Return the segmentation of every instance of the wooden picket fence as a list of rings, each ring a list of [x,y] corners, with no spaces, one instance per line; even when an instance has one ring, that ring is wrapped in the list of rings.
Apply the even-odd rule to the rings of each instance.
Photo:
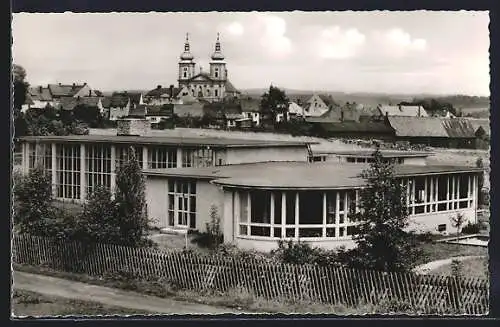
[[[489,280],[467,278],[459,279],[450,277],[409,273],[388,273],[377,271],[351,269],[331,266],[293,265],[256,260],[244,260],[227,257],[207,255],[176,250],[169,251],[152,248],[134,248],[103,244],[87,245],[75,242],[67,242],[27,235],[15,235],[13,239],[13,259],[15,263],[46,267],[60,271],[88,274],[92,276],[102,276],[109,274],[132,276],[137,278],[167,282],[181,289],[215,292],[221,294],[231,291],[244,289],[254,296],[278,301],[287,300],[300,300],[355,307],[363,305],[379,305],[383,303],[391,303],[402,310],[425,314],[464,314],[475,315],[488,313],[489,300]]]

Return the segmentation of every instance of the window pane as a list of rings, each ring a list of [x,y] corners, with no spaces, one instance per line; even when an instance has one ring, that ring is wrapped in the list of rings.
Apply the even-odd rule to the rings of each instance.
[[[322,229],[320,228],[299,228],[299,237],[322,237]]]
[[[460,178],[460,185],[459,194],[461,199],[467,198],[468,196],[468,190],[469,176],[467,175],[461,175]]]
[[[286,228],[286,237],[295,237],[295,228]]]
[[[326,237],[336,237],[336,228],[326,228]]]
[[[323,192],[311,191],[305,191],[299,193],[299,224],[323,224]]]
[[[447,199],[447,176],[439,176],[438,179],[438,201],[443,201]]]
[[[281,237],[281,228],[274,228],[274,237],[282,238]]]
[[[422,203],[424,202],[425,194],[425,177],[416,177],[415,182],[415,199],[416,203]]]
[[[251,199],[251,222],[260,223],[270,223],[270,209],[271,193],[267,191],[253,191],[250,193]]]
[[[286,224],[295,224],[295,193],[293,192],[286,192]]]
[[[240,235],[247,235],[248,230],[246,225],[240,225],[239,232]]]
[[[282,202],[282,197],[281,192],[274,192],[274,224],[281,224]]]
[[[256,236],[270,236],[270,227],[252,226],[251,227],[251,235]]]

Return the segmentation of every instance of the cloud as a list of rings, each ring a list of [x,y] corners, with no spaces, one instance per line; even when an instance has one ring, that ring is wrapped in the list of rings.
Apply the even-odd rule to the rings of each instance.
[[[354,28],[343,30],[338,26],[332,26],[325,29],[321,32],[316,45],[317,53],[321,58],[330,59],[344,59],[352,57],[356,55],[360,47],[361,47],[365,44],[366,36]]]
[[[285,19],[272,15],[265,15],[263,16],[257,16],[257,30],[263,32],[260,37],[260,44],[271,56],[281,58],[286,56],[292,52],[292,42],[286,35],[287,25]]]
[[[244,28],[242,24],[238,22],[233,22],[229,24],[223,29],[226,31],[231,35],[237,36],[241,36],[244,32]]]
[[[394,28],[384,31],[374,31],[371,37],[373,44],[370,48],[375,52],[377,52],[382,55],[390,57],[402,57],[420,53],[428,50],[427,40],[420,38],[416,38],[414,37],[404,30],[400,28]]]

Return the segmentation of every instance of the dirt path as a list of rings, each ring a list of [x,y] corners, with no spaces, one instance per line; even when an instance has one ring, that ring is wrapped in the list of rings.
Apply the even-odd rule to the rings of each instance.
[[[415,271],[413,272],[420,274],[426,274],[433,270],[445,265],[451,264],[452,260],[457,260],[461,261],[476,258],[481,258],[486,256],[482,256],[480,255],[478,256],[460,256],[429,262],[425,264],[418,266],[412,270]]]
[[[160,298],[122,290],[94,285],[46,276],[14,271],[13,273],[14,289],[18,289],[35,292],[51,296],[56,296],[73,299],[98,302],[103,304],[117,306],[125,308],[148,311],[157,314],[212,314],[235,313],[243,313],[240,311],[201,304],[197,304],[164,298]]]

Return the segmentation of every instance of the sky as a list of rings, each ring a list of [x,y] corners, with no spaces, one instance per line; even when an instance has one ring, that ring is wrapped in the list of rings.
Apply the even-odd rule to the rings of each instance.
[[[266,88],[271,84],[282,88],[317,91],[394,93],[401,94],[446,94],[489,95],[489,12],[454,11],[374,12],[296,12],[284,12],[130,13],[13,13],[12,31],[13,45],[13,62],[25,68],[30,85],[44,85],[50,83],[87,83],[93,88],[104,91],[132,89],[152,89],[159,85],[177,84],[179,55],[183,52],[185,38],[188,33],[198,72],[200,66],[207,71],[218,32],[226,59],[229,79],[237,89]]]

